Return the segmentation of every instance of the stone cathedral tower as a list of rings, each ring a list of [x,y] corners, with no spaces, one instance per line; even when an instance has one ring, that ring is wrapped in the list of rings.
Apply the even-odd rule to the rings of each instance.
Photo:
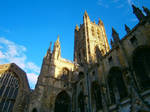
[[[121,40],[116,30],[112,27],[112,38],[111,42],[112,48],[110,49],[105,31],[103,22],[99,18],[98,24],[91,21],[86,11],[83,17],[83,22],[80,26],[76,25],[75,31],[74,48],[74,61],[67,60],[61,57],[61,47],[59,39],[59,35],[54,45],[53,50],[51,50],[51,43],[43,60],[40,74],[35,89],[31,94],[27,112],[150,112],[150,48],[150,12],[147,8],[143,8],[146,14],[144,17],[142,11],[134,6],[133,7],[133,11],[138,19],[139,19],[139,23],[135,27],[131,29],[125,24],[125,29],[127,33]]]
[[[89,17],[86,11],[85,12],[83,18],[83,23],[84,24],[80,25],[80,29],[77,24],[75,30],[74,48],[74,61],[82,65],[87,62],[88,63],[95,62],[97,60],[96,57],[96,50],[100,50],[101,56],[104,56],[109,50],[110,49],[109,46],[103,22],[99,19],[98,24],[96,24],[94,20],[94,22],[91,22]]]

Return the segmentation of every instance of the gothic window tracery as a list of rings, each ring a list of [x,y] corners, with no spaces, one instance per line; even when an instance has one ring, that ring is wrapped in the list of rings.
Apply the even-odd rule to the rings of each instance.
[[[63,68],[63,73],[61,77],[62,80],[66,80],[67,82],[69,75],[69,70],[67,68]]]
[[[0,83],[0,111],[4,111],[4,110],[9,112],[12,111],[18,92],[19,86],[19,82],[18,78],[13,74],[8,72],[7,73],[1,74]]]
[[[108,83],[109,90],[107,91],[109,91],[110,99],[110,104],[112,104],[116,102],[116,97],[117,97],[119,96],[115,96],[119,94],[120,99],[122,99],[126,97],[127,97],[127,89],[124,82],[122,71],[121,72],[120,68],[116,67],[112,67],[109,72],[108,78],[107,82],[108,80],[107,84]]]
[[[140,46],[142,47],[138,47],[133,53],[133,70],[134,68],[136,78],[138,83],[139,83],[140,87],[143,91],[143,89],[148,89],[150,84],[150,47],[144,46]]]

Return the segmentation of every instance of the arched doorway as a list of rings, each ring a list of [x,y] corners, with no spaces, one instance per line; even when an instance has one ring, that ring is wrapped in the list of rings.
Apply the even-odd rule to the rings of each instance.
[[[85,112],[84,97],[84,96],[83,92],[79,92],[81,93],[78,95],[78,107],[80,111],[78,112]]]
[[[35,108],[31,111],[33,112],[37,112],[37,109]]]
[[[59,93],[56,98],[55,103],[55,107],[54,112],[71,112],[70,106],[71,106],[70,96],[64,91],[63,91]]]
[[[137,81],[139,84],[141,89],[145,89],[150,88],[150,47],[146,46],[141,46],[137,48],[136,48],[134,52],[133,51],[133,55],[132,59],[133,57],[132,63],[133,61],[133,69],[134,69]]]
[[[119,94],[120,95],[120,99],[122,99],[126,97],[127,97],[128,93],[127,95],[127,89],[125,85],[122,72],[120,68],[118,67],[112,67],[109,72],[108,79],[107,78],[109,88],[108,92],[109,90],[110,100],[110,104],[116,103],[115,102],[115,98],[116,100],[115,95],[115,94]]]
[[[94,105],[95,105],[96,108],[96,112],[97,112],[102,109],[102,99],[101,95],[100,84],[99,86],[98,81],[97,83],[96,81],[92,83],[91,88],[91,92],[92,96],[91,94],[92,98],[93,102],[92,100],[93,104]],[[95,103],[96,104],[94,104],[94,103]]]

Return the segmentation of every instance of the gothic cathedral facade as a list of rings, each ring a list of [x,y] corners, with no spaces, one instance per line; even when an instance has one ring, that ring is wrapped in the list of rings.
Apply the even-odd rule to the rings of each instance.
[[[113,27],[112,32],[111,48],[109,46],[103,22],[99,18],[98,24],[91,21],[86,11],[83,17],[83,24],[79,26],[76,25],[74,33],[75,33],[74,42],[74,61],[70,61],[65,59],[61,57],[61,47],[60,43],[59,36],[54,44],[52,51],[51,48],[52,43],[50,43],[50,46],[43,60],[41,70],[35,89],[28,94],[28,99],[24,105],[26,105],[24,109],[25,112],[150,112],[150,13],[149,9],[143,7],[145,14],[138,8],[132,5],[134,14],[138,18],[139,22],[135,27],[131,29],[125,24],[126,35],[121,39],[120,39],[119,35]],[[17,112],[23,112],[22,110]]]
[[[74,61],[72,62],[61,57],[61,49],[59,40],[59,36],[54,44],[53,52],[51,49],[51,44],[44,58],[41,70],[36,87],[31,96],[29,107],[29,112],[118,112],[150,112],[150,12],[147,8],[143,7],[146,14],[145,16],[141,10],[133,5],[133,11],[139,20],[139,22],[132,30],[125,24],[125,29],[127,33],[121,40],[118,34],[113,27],[112,30],[112,34],[113,40],[111,40],[111,44],[112,48],[110,49],[105,31],[103,22],[99,18],[98,24],[91,21],[86,11],[83,17],[83,24],[79,27],[77,24],[75,30],[74,47]]]

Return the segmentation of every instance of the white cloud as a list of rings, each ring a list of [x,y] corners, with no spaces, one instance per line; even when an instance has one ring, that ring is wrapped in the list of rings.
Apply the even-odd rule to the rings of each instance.
[[[5,56],[0,50],[0,59],[4,59],[5,57]]]
[[[117,6],[115,7],[117,8],[122,8],[126,5],[125,4],[121,4]]]
[[[109,8],[109,5],[102,0],[98,0],[98,5],[106,8]]]
[[[31,88],[33,89],[37,81],[38,77],[38,75],[34,73],[27,73],[27,75],[30,85]]]
[[[40,70],[40,69],[36,64],[32,62],[27,60],[27,57],[25,53],[26,51],[26,47],[25,47],[21,45],[19,45],[11,41],[6,39],[7,38],[1,37],[0,38],[0,64],[9,63],[15,63],[20,67],[26,71],[24,72],[30,73],[26,76],[28,76],[28,81],[29,79],[30,85],[33,89],[37,80],[38,75],[36,74],[39,74]]]
[[[40,71],[40,68],[32,62],[28,62],[27,65],[27,67],[37,73],[41,72]]]
[[[103,7],[108,8],[113,6],[115,8],[122,8],[126,5],[124,4],[127,4],[128,1],[130,3],[131,0],[127,0],[127,2],[123,0],[112,0],[108,1],[104,0],[98,0],[98,5]]]

